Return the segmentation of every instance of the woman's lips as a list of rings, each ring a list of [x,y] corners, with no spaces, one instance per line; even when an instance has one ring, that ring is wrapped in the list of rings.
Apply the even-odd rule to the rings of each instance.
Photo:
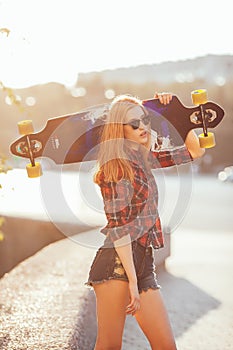
[[[144,130],[140,135],[141,137],[145,137],[147,134],[146,130],[145,132]]]

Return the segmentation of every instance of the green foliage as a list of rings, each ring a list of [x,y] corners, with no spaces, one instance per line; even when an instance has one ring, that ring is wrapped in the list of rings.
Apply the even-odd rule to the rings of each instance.
[[[24,112],[25,110],[25,109],[22,104],[20,100],[17,99],[17,97],[14,92],[11,88],[5,86],[1,80],[0,82],[0,89],[1,89],[5,92],[6,92],[7,95],[10,100],[11,104],[16,106],[19,110],[20,112]]]
[[[4,157],[6,156],[0,154],[0,173],[5,173],[6,175],[7,171],[12,170],[12,166],[11,168],[7,163],[7,157]],[[1,188],[1,184],[0,186]]]
[[[6,34],[7,38],[9,36],[10,32],[11,31],[7,28],[0,28],[0,33],[5,34]]]

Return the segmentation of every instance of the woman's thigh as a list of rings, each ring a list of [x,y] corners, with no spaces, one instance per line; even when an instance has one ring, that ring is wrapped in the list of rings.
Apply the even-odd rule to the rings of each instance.
[[[152,349],[175,350],[176,348],[174,339],[168,316],[161,294],[159,289],[150,289],[145,292],[143,291],[140,295],[140,308],[135,315],[136,320],[150,343]]]
[[[107,349],[111,347],[114,348],[121,348],[121,345],[125,321],[126,315],[126,307],[129,302],[129,293],[128,282],[119,280],[112,280],[114,279],[98,284],[94,284],[94,289],[96,296],[97,318],[98,332],[97,336],[96,349]]]

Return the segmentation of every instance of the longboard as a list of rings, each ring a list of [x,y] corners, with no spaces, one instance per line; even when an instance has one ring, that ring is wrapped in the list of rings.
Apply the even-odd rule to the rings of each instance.
[[[22,121],[19,125],[19,129],[22,136],[13,142],[10,146],[11,153],[17,156],[29,159],[31,163],[26,169],[32,172],[30,177],[34,177],[32,168],[37,168],[35,158],[46,157],[51,159],[57,164],[67,164],[95,160],[97,155],[98,146],[102,129],[104,125],[109,107],[108,103],[89,108],[86,110],[72,114],[48,119],[44,128],[38,132],[34,132],[31,121]],[[171,102],[166,105],[161,104],[159,99],[155,98],[144,100],[143,104],[147,109],[151,117],[152,141],[153,139],[152,148],[156,149],[165,147],[170,148],[179,146],[183,144],[189,131],[193,129],[200,128],[204,130],[200,137],[201,147],[214,147],[214,141],[213,134],[208,132],[208,128],[214,128],[220,123],[224,116],[224,110],[216,103],[207,101],[206,90],[195,90],[192,94],[195,106],[185,106],[177,96],[173,95]],[[41,172],[34,176],[40,176]]]

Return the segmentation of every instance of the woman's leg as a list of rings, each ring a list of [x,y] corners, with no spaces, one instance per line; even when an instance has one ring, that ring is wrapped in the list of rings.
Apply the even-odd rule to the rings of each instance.
[[[176,347],[172,331],[170,324],[165,306],[163,302],[161,294],[159,289],[150,289],[144,292],[144,290],[140,295],[140,308],[135,315],[136,320],[150,343],[152,350],[175,350]]]
[[[95,350],[120,350],[122,345],[122,339],[126,315],[126,307],[129,302],[129,291],[128,282],[119,280],[111,280],[100,284],[96,284],[94,288],[96,296],[97,310],[97,337],[96,341]]]

